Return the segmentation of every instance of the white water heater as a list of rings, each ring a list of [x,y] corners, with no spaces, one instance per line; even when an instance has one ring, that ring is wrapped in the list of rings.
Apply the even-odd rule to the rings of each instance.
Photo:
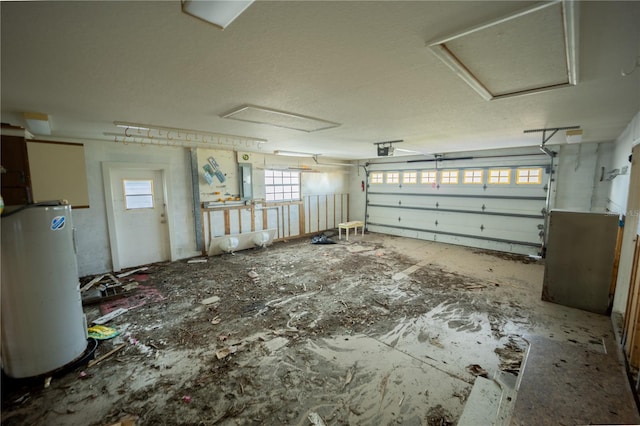
[[[87,347],[86,319],[83,312],[79,285],[74,234],[70,206],[51,203],[38,203],[9,213],[1,218],[1,353],[3,370],[9,377],[20,378],[37,376],[52,372],[79,358]]]

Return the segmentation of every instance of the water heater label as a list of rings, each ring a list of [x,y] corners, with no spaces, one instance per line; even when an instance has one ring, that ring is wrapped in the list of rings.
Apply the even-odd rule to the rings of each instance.
[[[51,226],[51,230],[56,231],[56,230],[60,230],[64,228],[66,221],[66,220],[65,216],[57,216],[52,219]]]

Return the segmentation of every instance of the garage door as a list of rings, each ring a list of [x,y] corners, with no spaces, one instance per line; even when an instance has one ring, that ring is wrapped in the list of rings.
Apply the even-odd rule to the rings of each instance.
[[[547,195],[550,167],[549,158],[543,153],[538,154],[497,157],[471,157],[421,161],[388,162],[368,165],[367,207],[367,227],[369,231],[437,241],[522,254],[540,255],[543,245]]]

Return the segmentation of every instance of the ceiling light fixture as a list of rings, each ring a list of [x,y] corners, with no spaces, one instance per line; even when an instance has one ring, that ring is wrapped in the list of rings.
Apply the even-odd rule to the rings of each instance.
[[[253,105],[243,105],[225,114],[220,117],[248,122],[267,125],[301,131],[308,132],[312,132],[329,129],[340,126],[341,124],[312,117]]]
[[[214,0],[181,0],[182,11],[185,13],[212,24],[220,29],[224,29],[228,26],[243,12],[252,4],[254,0],[224,0],[220,1]]]
[[[300,157],[315,158],[318,154],[300,152],[288,151],[276,150],[275,152],[274,150],[274,155],[285,156],[296,157]]]
[[[48,115],[41,113],[25,112],[23,115],[25,120],[27,124],[28,129],[32,134],[37,135],[51,135],[51,129]]]

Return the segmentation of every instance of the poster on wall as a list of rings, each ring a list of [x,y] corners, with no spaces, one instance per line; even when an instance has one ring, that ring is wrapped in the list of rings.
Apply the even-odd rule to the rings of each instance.
[[[205,164],[203,167],[203,176],[208,184],[208,185],[212,185],[213,181],[214,171],[210,164]]]
[[[214,157],[210,156],[208,159],[209,164],[213,170],[213,173],[220,182],[220,183],[224,183],[226,179],[225,175],[222,172],[218,163],[214,158]]]

